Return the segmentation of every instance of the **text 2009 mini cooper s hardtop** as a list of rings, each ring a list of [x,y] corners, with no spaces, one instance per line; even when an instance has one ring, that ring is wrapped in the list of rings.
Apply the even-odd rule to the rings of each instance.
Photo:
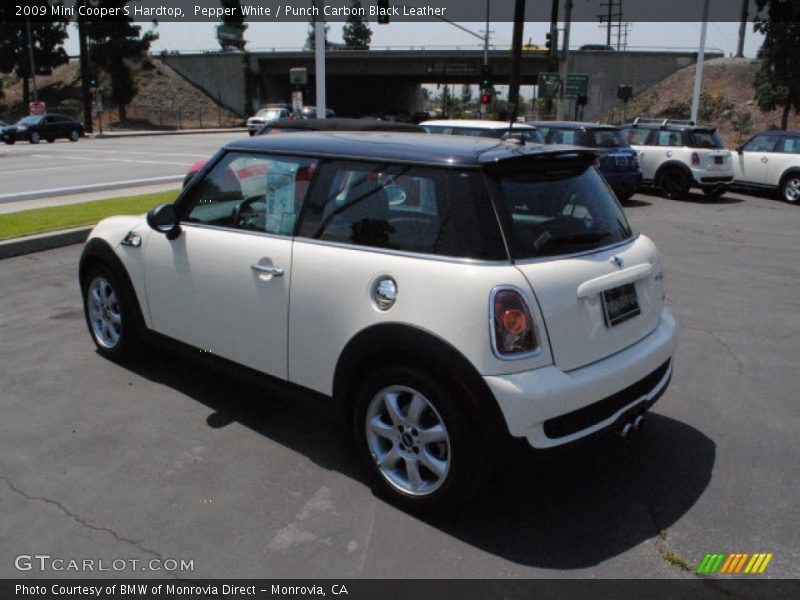
[[[88,328],[100,353],[112,359],[127,358],[145,338],[173,339],[251,369],[326,395],[342,409],[379,487],[398,502],[419,510],[437,510],[470,496],[502,438],[525,438],[534,449],[562,446],[606,429],[629,432],[669,385],[677,324],[665,306],[662,264],[653,242],[632,230],[615,197],[595,168],[597,155],[588,149],[563,146],[529,146],[479,138],[398,133],[326,133],[258,137],[227,144],[203,169],[173,204],[156,207],[145,217],[114,217],[99,223],[88,238],[79,267]]]

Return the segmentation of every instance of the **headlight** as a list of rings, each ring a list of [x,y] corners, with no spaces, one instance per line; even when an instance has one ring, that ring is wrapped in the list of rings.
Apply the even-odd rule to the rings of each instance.
[[[27,130],[27,126],[20,126],[18,129],[18,131],[22,132]]]

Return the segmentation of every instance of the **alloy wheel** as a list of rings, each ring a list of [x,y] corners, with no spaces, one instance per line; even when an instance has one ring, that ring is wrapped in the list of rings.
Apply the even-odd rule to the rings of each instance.
[[[800,178],[796,177],[790,177],[784,185],[784,199],[790,203],[796,203],[800,198]]]
[[[111,349],[117,346],[122,335],[122,316],[116,293],[109,281],[101,276],[93,278],[87,290],[87,302],[89,318],[93,335],[99,344],[105,348]]]
[[[451,464],[451,449],[450,438],[443,419],[432,403],[420,392],[410,387],[395,385],[382,389],[374,395],[367,409],[365,425],[368,450],[380,473],[391,486],[406,494],[417,496],[429,495],[439,489],[446,480]]]

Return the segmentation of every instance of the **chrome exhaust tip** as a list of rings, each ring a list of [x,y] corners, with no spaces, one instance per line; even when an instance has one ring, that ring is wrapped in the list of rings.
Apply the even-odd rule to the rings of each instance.
[[[640,415],[638,416],[637,416],[633,423],[634,427],[637,432],[641,432],[645,424],[645,417],[644,415]]]

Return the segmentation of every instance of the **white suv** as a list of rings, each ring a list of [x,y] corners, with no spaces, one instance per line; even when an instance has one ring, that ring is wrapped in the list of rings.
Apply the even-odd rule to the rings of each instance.
[[[759,190],[779,191],[781,198],[787,202],[794,203],[800,202],[800,131],[766,131],[755,135],[746,143],[737,149],[737,154],[734,158],[735,186]]]
[[[468,497],[505,437],[525,438],[535,449],[560,446],[608,429],[631,435],[671,379],[677,324],[665,306],[662,265],[654,243],[631,228],[620,206],[594,166],[598,156],[591,150],[539,145],[527,146],[477,138],[399,133],[308,133],[250,138],[226,145],[198,174],[173,204],[155,207],[145,216],[104,219],[91,233],[81,258],[79,275],[89,332],[101,355],[114,359],[129,357],[144,339],[173,339],[209,355],[325,395],[340,407],[379,486],[397,501],[416,509],[435,510]]]
[[[731,154],[724,146],[714,128],[696,126],[690,121],[636,119],[633,123],[621,126],[629,144],[638,152],[644,183],[654,185],[666,198],[679,199],[687,197],[691,187],[700,188],[709,199],[716,199],[727,191],[734,178]]]

